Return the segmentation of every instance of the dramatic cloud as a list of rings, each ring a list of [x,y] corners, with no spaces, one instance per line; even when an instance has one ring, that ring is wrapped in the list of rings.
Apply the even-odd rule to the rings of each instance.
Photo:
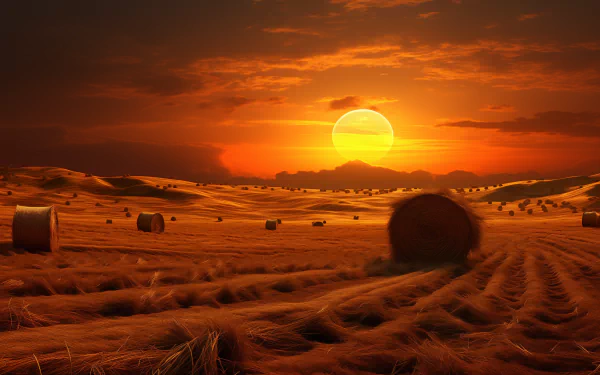
[[[465,121],[444,123],[437,126],[442,127],[451,127],[485,129],[494,129],[502,132],[519,133],[545,133],[579,137],[600,137],[600,113],[596,112],[583,112],[579,113],[554,111],[535,114],[532,118],[521,117],[510,121],[492,122]]]
[[[228,112],[231,112],[238,108],[248,105],[258,103],[262,103],[270,105],[277,105],[285,103],[288,98],[280,96],[275,97],[271,97],[264,99],[254,99],[241,96],[234,96],[232,97],[224,97],[198,103],[197,107],[200,109],[222,109]]]

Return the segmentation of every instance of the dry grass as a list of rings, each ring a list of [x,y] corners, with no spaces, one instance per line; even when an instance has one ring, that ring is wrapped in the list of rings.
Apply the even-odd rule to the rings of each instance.
[[[481,250],[468,256],[465,264],[396,264],[389,261],[386,228],[391,201],[415,193],[410,189],[371,190],[372,198],[359,194],[330,193],[313,190],[306,194],[291,194],[288,189],[240,191],[240,187],[218,186],[191,189],[185,182],[151,178],[152,186],[178,185],[180,191],[194,190],[200,195],[183,200],[152,196],[118,196],[118,187],[101,194],[86,185],[99,179],[72,173],[73,185],[59,187],[64,192],[79,192],[73,206],[60,208],[61,250],[50,254],[31,254],[11,248],[10,231],[0,231],[0,332],[2,336],[1,375],[124,374],[364,374],[532,374],[568,373],[581,375],[599,373],[600,353],[598,298],[600,283],[596,228],[581,228],[581,214],[572,214],[573,207],[587,207],[590,201],[585,189],[533,200],[564,202],[544,214],[507,216],[487,201],[507,201],[506,212],[528,206],[523,198],[479,199],[474,189],[472,205],[486,220]],[[165,212],[180,219],[161,234],[138,232],[135,221],[125,219],[123,205],[133,212]],[[19,176],[28,170],[10,178],[23,185],[16,196],[43,204],[64,201],[52,190],[41,190],[39,176],[30,181]],[[266,217],[280,218],[286,223],[267,235],[263,225]],[[0,228],[10,228],[12,210],[0,210]],[[311,228],[311,221],[328,221],[324,228]],[[45,171],[51,180],[67,171]],[[226,214],[227,220],[218,224],[215,217]],[[4,205],[14,204],[6,194]],[[104,225],[107,216],[114,224]],[[352,220],[360,212],[360,221]]]

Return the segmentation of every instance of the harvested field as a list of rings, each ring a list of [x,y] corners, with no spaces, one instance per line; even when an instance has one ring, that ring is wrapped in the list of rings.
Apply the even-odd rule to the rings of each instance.
[[[595,374],[600,362],[600,265],[599,258],[600,228],[582,228],[582,214],[550,206],[545,214],[536,206],[533,216],[518,210],[524,193],[509,197],[511,183],[501,196],[513,217],[491,205],[483,190],[464,195],[484,221],[481,247],[461,265],[420,266],[389,263],[387,225],[393,201],[414,193],[400,190],[379,195],[347,194],[341,206],[339,195],[311,190],[309,194],[297,194],[284,189],[245,189],[139,176],[127,181],[89,177],[55,168],[44,172],[51,180],[64,176],[61,194],[33,178],[39,169],[17,169],[9,186],[14,196],[0,195],[0,330],[1,340],[0,374],[186,374],[190,373],[287,374]],[[16,204],[56,205],[60,222],[60,250],[50,253],[30,253],[12,248],[11,225]],[[122,214],[125,205],[133,212],[160,212],[167,217],[177,217],[177,223],[166,222],[164,233],[138,232],[135,221]],[[597,192],[596,183],[556,195],[531,198],[564,201],[584,210],[591,192]],[[122,195],[118,193],[131,186],[177,185],[178,195]],[[286,224],[266,232],[265,219],[278,217]],[[86,185],[103,182],[102,194],[94,194]],[[68,207],[62,204],[77,190],[77,202]],[[322,228],[312,228],[312,221],[327,221]],[[355,220],[351,212],[360,212],[360,220]],[[122,196],[119,203],[114,203],[114,195]]]

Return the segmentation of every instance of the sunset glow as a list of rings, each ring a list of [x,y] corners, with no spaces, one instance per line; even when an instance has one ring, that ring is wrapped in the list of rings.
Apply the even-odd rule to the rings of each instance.
[[[393,128],[387,119],[382,115],[374,111],[365,109],[359,109],[347,113],[338,120],[335,125],[332,132],[332,140],[336,149],[342,156],[348,160],[360,160],[369,163],[376,163],[389,152],[394,142]]]

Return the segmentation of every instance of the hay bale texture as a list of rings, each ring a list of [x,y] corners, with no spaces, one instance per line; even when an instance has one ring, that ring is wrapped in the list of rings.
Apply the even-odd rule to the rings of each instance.
[[[393,205],[393,211],[388,224],[388,230],[391,247],[391,257],[394,262],[411,262],[435,264],[450,262],[461,262],[465,260],[470,252],[478,248],[480,244],[481,232],[480,226],[481,218],[473,212],[466,202],[459,200],[446,191],[435,193],[427,193],[399,201]]]
[[[600,221],[599,223],[600,217],[596,212],[592,211],[593,212],[584,212],[582,216],[582,226],[585,227],[598,227],[600,223]]]
[[[265,228],[268,230],[276,230],[277,228],[277,224],[278,224],[277,220],[266,220]]]
[[[53,206],[47,207],[30,207],[17,205],[13,219],[12,227],[13,245],[14,248],[23,249],[33,251],[52,252],[58,250],[59,246],[59,237],[58,216]]]
[[[151,213],[143,212],[138,215],[137,224],[137,229],[146,232],[160,233],[164,232],[165,224],[163,216],[159,213]]]

